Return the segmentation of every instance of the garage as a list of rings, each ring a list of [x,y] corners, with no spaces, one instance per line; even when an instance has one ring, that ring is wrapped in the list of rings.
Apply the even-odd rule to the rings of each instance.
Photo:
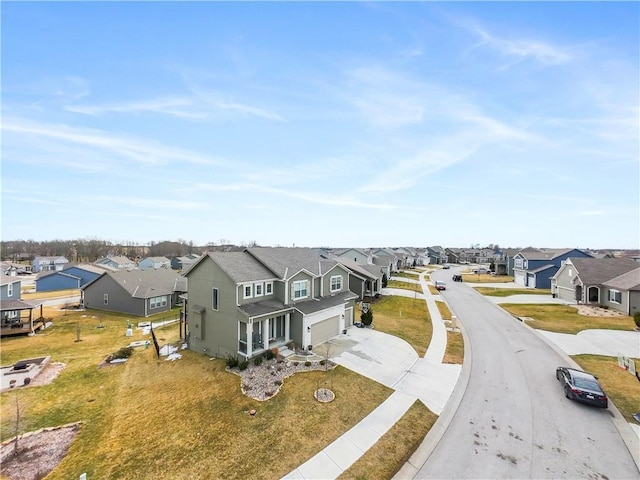
[[[525,286],[526,285],[525,280],[525,272],[523,271],[515,271],[514,274],[514,282],[519,285]]]
[[[349,327],[349,326],[353,325],[353,307],[350,307],[345,309],[345,328]]]
[[[335,316],[323,321],[311,325],[311,345],[315,347],[316,346],[327,341],[331,338],[339,334],[339,316]]]

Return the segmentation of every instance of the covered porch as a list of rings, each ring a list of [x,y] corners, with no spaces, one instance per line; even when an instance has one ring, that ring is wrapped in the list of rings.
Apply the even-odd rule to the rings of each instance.
[[[39,302],[33,303],[21,300],[3,300],[0,309],[0,336],[23,335],[33,333],[45,327],[45,321],[43,315],[43,304]]]
[[[238,308],[247,318],[246,322],[242,321],[238,322],[237,330],[238,346],[238,354],[248,358],[255,356],[275,347],[282,347],[291,341],[291,316],[293,309],[277,301],[268,300],[244,305]]]

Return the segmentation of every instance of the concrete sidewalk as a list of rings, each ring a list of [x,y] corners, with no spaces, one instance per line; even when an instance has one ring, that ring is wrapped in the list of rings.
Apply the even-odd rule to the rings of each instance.
[[[350,327],[346,333],[333,338],[327,346],[332,361],[396,390],[384,402],[355,426],[305,463],[285,476],[284,479],[335,479],[351,466],[370,448],[404,415],[418,398],[432,411],[439,416],[451,396],[461,371],[462,365],[442,364],[447,342],[447,331],[434,299],[429,295],[416,297],[425,298],[432,321],[433,334],[424,358],[419,358],[415,351],[407,342],[394,336],[373,330]],[[397,289],[388,289],[394,292],[399,291],[402,296],[414,297],[414,293]],[[428,292],[427,283],[421,273],[420,280],[424,291]]]

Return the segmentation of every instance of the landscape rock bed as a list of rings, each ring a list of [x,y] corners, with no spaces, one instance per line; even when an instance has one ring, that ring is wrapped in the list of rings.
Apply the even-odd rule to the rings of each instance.
[[[244,394],[258,401],[265,401],[277,394],[283,384],[285,379],[299,372],[312,371],[321,371],[333,369],[337,365],[328,360],[323,366],[319,361],[310,362],[308,366],[303,362],[294,362],[284,359],[264,360],[261,365],[254,365],[252,362],[246,369],[241,371],[237,368],[231,368],[227,367],[227,371],[235,374],[241,377],[241,389]]]

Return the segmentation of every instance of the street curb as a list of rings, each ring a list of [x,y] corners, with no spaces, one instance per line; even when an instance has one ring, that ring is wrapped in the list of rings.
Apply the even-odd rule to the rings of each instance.
[[[392,478],[395,480],[405,480],[414,479],[422,467],[427,461],[446,432],[461,403],[469,381],[472,359],[472,353],[471,346],[467,339],[466,333],[461,321],[458,318],[458,325],[464,338],[464,358],[461,372],[455,387],[441,414],[436,421],[426,436],[423,441],[409,459]]]
[[[630,454],[640,473],[640,439],[634,432],[629,424],[619,411],[610,398],[609,400],[608,409],[611,413],[613,422]],[[527,328],[531,330],[558,354],[566,360],[570,367],[582,370],[582,367],[575,362],[568,354],[549,339],[540,333],[535,329],[511,314],[514,318],[521,323]]]

